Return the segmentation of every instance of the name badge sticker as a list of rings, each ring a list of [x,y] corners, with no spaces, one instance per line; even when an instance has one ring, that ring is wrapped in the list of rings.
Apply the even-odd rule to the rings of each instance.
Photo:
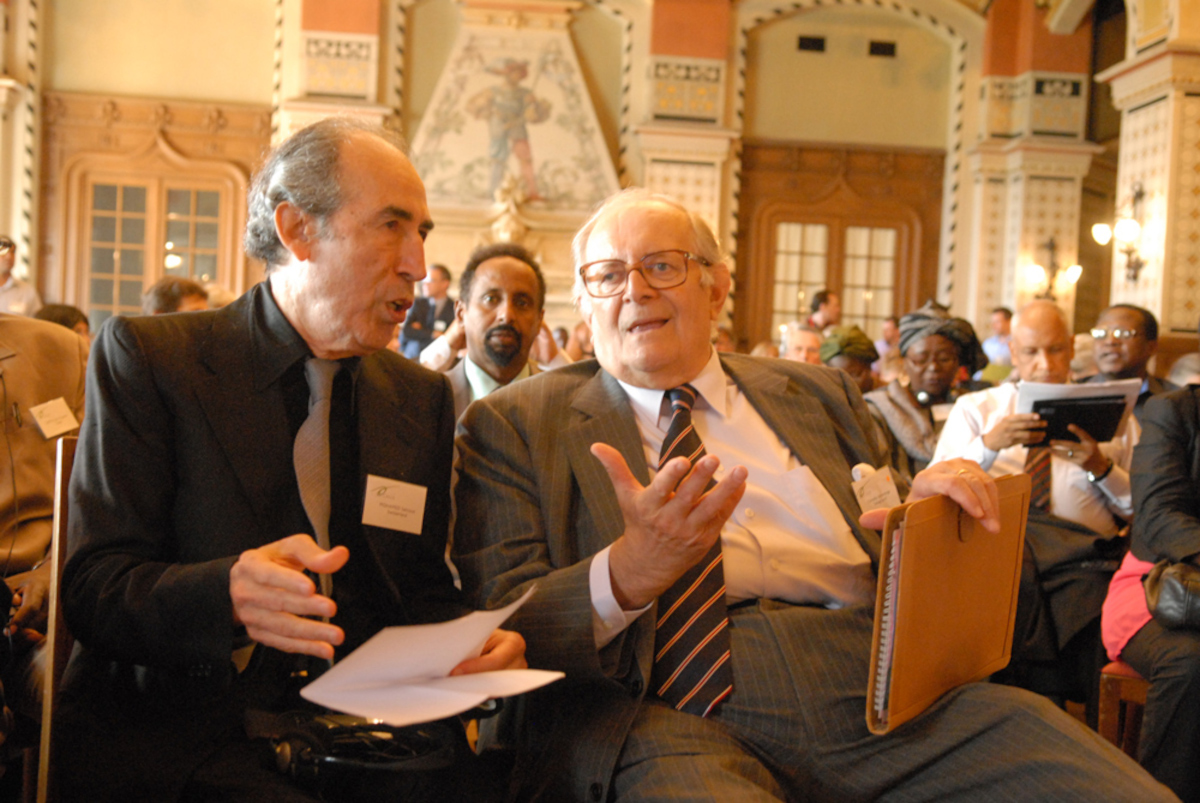
[[[48,402],[29,408],[30,412],[43,435],[48,440],[80,427],[79,424],[63,397],[59,397]]]
[[[426,487],[368,474],[362,520],[362,524],[420,535],[422,530],[427,491]]]
[[[852,483],[852,488],[859,502],[861,510],[866,511],[881,508],[890,508],[900,505],[900,501],[897,488],[889,467],[884,467],[867,476]]]

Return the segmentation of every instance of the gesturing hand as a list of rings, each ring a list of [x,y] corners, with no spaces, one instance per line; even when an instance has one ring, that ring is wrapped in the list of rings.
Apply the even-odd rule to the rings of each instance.
[[[1044,430],[1047,425],[1036,413],[1011,414],[1000,420],[994,428],[984,435],[982,439],[985,446],[992,451],[1000,451],[1014,445],[1033,445],[1041,443],[1045,436]]]
[[[327,551],[318,546],[311,536],[299,534],[242,553],[230,572],[230,587],[235,623],[244,625],[249,636],[258,642],[285,652],[301,653],[332,660],[335,646],[344,640],[344,632],[337,626],[307,617],[332,617],[336,612],[336,604],[330,599],[317,593],[315,583],[302,572],[333,573],[340,569],[349,558],[349,551],[342,545]]]
[[[709,550],[744,493],[747,470],[738,465],[710,491],[705,490],[720,463],[714,455],[706,455],[692,468],[686,458],[671,459],[657,474],[649,485],[643,486],[632,474],[620,453],[609,445],[597,443],[591,447],[592,454],[602,463],[612,482],[623,514],[625,531],[612,546],[609,555],[609,565],[614,597],[625,610],[635,609],[650,603],[665,591]]]

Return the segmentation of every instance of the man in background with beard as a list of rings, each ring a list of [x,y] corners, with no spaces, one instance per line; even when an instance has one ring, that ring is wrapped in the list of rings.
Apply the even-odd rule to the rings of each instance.
[[[529,360],[529,354],[542,324],[546,288],[544,276],[536,260],[523,246],[509,243],[498,243],[477,248],[469,259],[460,279],[460,297],[456,304],[456,316],[465,333],[467,353],[447,374],[453,388],[456,415],[460,417],[470,402],[514,381],[538,372],[536,364]]]

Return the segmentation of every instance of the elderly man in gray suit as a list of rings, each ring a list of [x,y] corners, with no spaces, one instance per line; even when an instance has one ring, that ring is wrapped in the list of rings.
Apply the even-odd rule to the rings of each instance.
[[[520,749],[511,792],[520,800],[1030,799],[1170,799],[1170,794],[1122,754],[1041,698],[1012,688],[972,683],[946,695],[922,716],[883,737],[869,735],[864,715],[879,542],[880,510],[862,517],[849,483],[853,464],[880,464],[862,395],[844,374],[824,367],[714,353],[709,330],[726,300],[731,277],[708,226],[671,199],[632,189],[609,200],[576,236],[577,298],[594,334],[597,358],[506,387],[473,404],[459,424],[460,475],[455,555],[467,590],[479,602],[498,606],[536,583],[538,592],[510,623],[527,638],[529,665],[565,671],[567,680],[525,698],[492,738],[514,738]],[[975,464],[958,460],[917,474],[909,499],[947,492],[990,528],[997,528],[995,486]]]

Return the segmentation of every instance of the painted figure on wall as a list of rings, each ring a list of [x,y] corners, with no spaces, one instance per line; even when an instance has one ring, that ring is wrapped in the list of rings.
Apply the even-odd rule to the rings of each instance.
[[[486,71],[503,79],[503,83],[493,85],[477,93],[468,100],[465,108],[474,118],[488,120],[490,141],[489,156],[492,167],[490,187],[493,194],[504,178],[510,154],[517,158],[526,197],[529,201],[540,200],[526,124],[538,124],[548,119],[550,112],[550,101],[537,98],[532,89],[521,86],[521,82],[528,76],[528,61],[506,58],[487,66]]]

